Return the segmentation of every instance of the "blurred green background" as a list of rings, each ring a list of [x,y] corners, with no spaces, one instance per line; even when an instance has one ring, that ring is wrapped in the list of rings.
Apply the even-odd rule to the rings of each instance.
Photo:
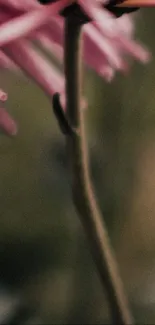
[[[1,134],[0,141],[0,260],[0,322],[9,324],[20,323],[14,320],[21,302],[26,316],[25,324],[98,324],[109,323],[108,312],[106,300],[90,253],[88,243],[71,200],[71,193],[65,149],[65,139],[61,134],[53,114],[51,104],[43,93],[33,82],[22,75],[18,76],[5,71],[1,71],[1,87],[9,93],[8,109],[17,121],[19,126],[19,132],[16,138],[11,139]],[[153,61],[147,67],[133,62],[129,76],[117,75],[111,84],[107,84],[91,71],[86,71],[85,82],[85,90],[89,103],[89,108],[85,113],[90,155],[91,171],[96,191],[118,261],[120,270],[136,322],[146,324],[155,324],[155,165],[155,60],[154,56],[155,48],[154,32],[155,10],[145,9],[138,14],[136,36],[153,51]]]

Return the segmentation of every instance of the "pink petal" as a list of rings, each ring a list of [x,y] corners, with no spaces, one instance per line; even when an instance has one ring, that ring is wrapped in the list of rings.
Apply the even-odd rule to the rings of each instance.
[[[0,126],[6,133],[7,134],[11,136],[13,136],[17,134],[17,125],[16,123],[4,108],[0,107]]]
[[[37,29],[46,24],[49,19],[50,19],[52,15],[56,15],[72,1],[66,0],[61,0],[53,4],[45,6],[22,15],[20,17],[12,19],[12,20],[1,25],[0,30],[0,46],[8,44],[8,43],[16,40],[33,32],[33,30]]]
[[[11,59],[6,56],[8,55],[5,55],[3,51],[0,50],[0,67],[2,68],[9,69],[13,71],[17,71],[19,70],[17,66]]]
[[[5,102],[8,98],[7,92],[6,94],[1,88],[0,90],[0,101]]]
[[[60,92],[63,91],[64,87],[64,80],[63,76],[55,67],[52,63],[45,58],[43,54],[39,54],[39,52],[34,49],[31,45],[31,43],[25,40],[26,41],[21,41],[15,42],[17,43],[12,46],[13,45],[8,45],[8,46],[4,48],[4,52],[24,71],[40,85],[50,97],[56,92]]]

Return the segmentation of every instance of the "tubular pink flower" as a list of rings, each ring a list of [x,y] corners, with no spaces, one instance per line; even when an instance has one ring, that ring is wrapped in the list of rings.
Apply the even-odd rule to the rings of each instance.
[[[123,23],[120,23],[122,18],[117,19],[105,9],[101,8],[101,4],[107,3],[107,1],[87,0],[77,0],[78,3],[89,17],[92,19],[92,23],[86,25],[85,29],[84,56],[85,62],[91,67],[96,70],[99,74],[104,76],[104,71],[121,70],[126,70],[126,62],[124,65],[124,54],[129,54],[143,62],[147,62],[149,59],[149,53],[138,44],[131,39],[132,34],[131,29],[131,19],[128,17],[123,17]],[[1,26],[0,27],[0,46],[2,47],[10,42],[10,46],[16,46],[16,41],[22,38],[36,39],[46,46],[50,47],[53,53],[61,59],[63,54],[63,18],[58,17],[59,11],[74,1],[64,0],[58,1],[53,4],[46,6],[42,6],[34,0],[21,1],[20,5],[18,5],[18,1],[8,0],[0,0],[2,4],[2,9],[0,17]],[[57,48],[54,44],[57,43]],[[32,46],[29,43],[29,48]],[[8,11],[6,9],[8,5]]]
[[[8,69],[13,71],[17,71],[18,69],[18,68],[12,60],[4,54],[4,52],[0,50],[0,68]]]
[[[15,121],[13,120],[4,108],[0,106],[0,127],[9,135],[15,135],[17,133],[17,129]],[[2,103],[6,102],[8,97],[6,93],[1,89],[0,90],[0,102]]]
[[[94,69],[97,73],[108,81],[112,79],[116,70],[127,71],[128,67],[125,57],[129,55],[138,60],[144,63],[148,62],[150,58],[150,53],[139,44],[133,40],[133,34],[134,30],[133,25],[132,18],[125,15],[118,19],[104,7],[108,2],[108,0],[58,0],[46,6],[41,5],[37,0],[0,0],[0,67],[15,69],[19,68],[30,76],[50,97],[56,92],[62,93],[62,102],[65,103],[64,90],[64,78],[62,73],[56,69],[52,62],[33,45],[33,41],[37,41],[38,44],[47,49],[61,62],[63,58],[64,26],[64,18],[59,14],[63,9],[76,2],[91,20],[91,22],[85,25],[83,34],[84,42],[84,49],[83,53],[84,61],[89,67]],[[140,2],[140,0],[127,0],[123,3],[130,2]],[[148,0],[151,4],[155,3],[155,0]]]
[[[0,99],[3,103],[4,102],[6,101],[8,97],[6,93],[1,89],[0,90]]]
[[[60,0],[53,4],[42,8],[35,9],[18,17],[10,19],[9,22],[5,22],[1,25],[0,32],[0,46],[5,45],[10,42],[14,42],[13,41],[26,36],[30,33],[31,33],[35,30],[40,28],[46,24],[51,18],[52,15],[56,15],[57,14],[70,3],[72,2],[68,0]]]
[[[3,129],[6,134],[10,136],[13,136],[17,134],[17,127],[16,123],[4,108],[0,106],[0,128]]]

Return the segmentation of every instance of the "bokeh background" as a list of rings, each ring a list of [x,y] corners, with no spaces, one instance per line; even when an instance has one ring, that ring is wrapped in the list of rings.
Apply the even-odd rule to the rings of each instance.
[[[0,287],[0,324],[103,324],[109,322],[107,303],[96,270],[83,229],[72,203],[68,169],[65,148],[65,140],[59,129],[52,111],[51,103],[44,94],[32,81],[21,74],[17,75],[1,70],[0,77],[1,86],[9,93],[8,109],[17,121],[19,126],[18,136],[12,139],[0,134]],[[85,90],[89,103],[89,108],[85,113],[91,165],[91,172],[97,194],[119,265],[121,274],[136,323],[143,324],[155,324],[155,135],[155,45],[154,32],[155,10],[146,8],[138,14],[136,36],[151,49],[153,56],[152,62],[147,67],[133,62],[130,74],[126,77],[118,74],[111,84],[107,84],[92,71],[86,70],[85,81]]]

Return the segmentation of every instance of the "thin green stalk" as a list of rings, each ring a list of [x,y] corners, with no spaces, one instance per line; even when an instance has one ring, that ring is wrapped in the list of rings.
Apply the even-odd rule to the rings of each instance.
[[[82,40],[81,33],[82,27],[78,21],[74,16],[70,15],[66,18],[65,29],[65,66],[66,88],[67,112],[67,116],[75,132],[71,135],[67,135],[67,145],[69,164],[71,169],[72,181],[73,200],[82,222],[86,233],[89,239],[89,242],[96,265],[101,278],[101,283],[107,294],[113,324],[131,325],[133,322],[129,309],[126,297],[123,289],[122,282],[118,273],[116,262],[113,255],[103,218],[97,204],[89,173],[89,167],[87,149],[84,126],[84,116],[80,101],[81,101],[82,75],[81,53],[82,47]]]

